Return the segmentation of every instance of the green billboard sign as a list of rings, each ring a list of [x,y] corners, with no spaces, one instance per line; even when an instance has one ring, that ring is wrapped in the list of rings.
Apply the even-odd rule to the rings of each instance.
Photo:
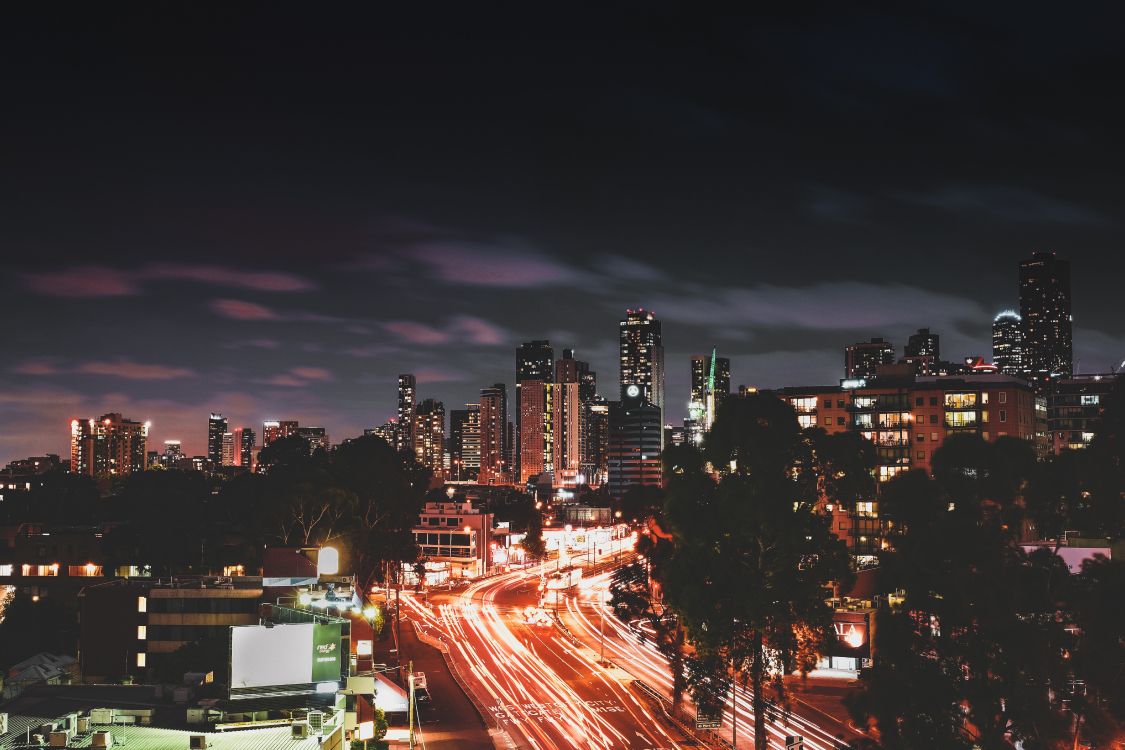
[[[315,624],[313,630],[312,679],[314,683],[333,681],[339,681],[341,676],[342,651],[342,635],[341,624]]]

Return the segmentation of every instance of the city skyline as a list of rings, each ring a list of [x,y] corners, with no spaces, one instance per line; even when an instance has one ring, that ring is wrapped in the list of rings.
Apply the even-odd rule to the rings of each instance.
[[[153,422],[152,440],[182,439],[187,453],[201,454],[200,416],[216,410],[253,429],[271,417],[324,426],[337,440],[380,424],[394,413],[397,374],[416,373],[419,392],[452,406],[473,400],[481,386],[511,381],[511,350],[522,341],[548,339],[602,372],[602,395],[614,395],[617,321],[627,308],[654,309],[663,323],[668,423],[686,415],[690,357],[717,349],[731,360],[732,386],[832,382],[843,345],[882,336],[900,348],[917,328],[931,327],[949,359],[989,354],[994,315],[1019,306],[1015,264],[1039,250],[1054,250],[1073,264],[1075,364],[1078,372],[1104,372],[1125,357],[1110,261],[1125,241],[1119,221],[1121,104],[1102,95],[1121,50],[1113,41],[1113,11],[1068,15],[989,8],[789,15],[787,10],[686,33],[674,13],[657,10],[641,36],[627,13],[606,12],[604,40],[569,22],[545,32],[518,22],[450,17],[419,33],[409,23],[342,28],[322,19],[231,10],[220,24],[204,10],[184,9],[172,24],[105,8],[80,10],[65,41],[44,31],[57,21],[30,7],[8,27],[26,29],[2,50],[15,80],[2,133],[16,148],[3,173],[0,243],[9,253],[0,304],[11,348],[0,373],[0,461],[64,449],[68,420],[114,412]],[[958,28],[956,45],[935,28]],[[573,60],[576,39],[588,52]],[[253,28],[254,54],[243,42]]]

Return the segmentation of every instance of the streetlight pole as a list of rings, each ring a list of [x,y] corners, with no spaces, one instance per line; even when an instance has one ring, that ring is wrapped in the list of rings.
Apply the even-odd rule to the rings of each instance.
[[[600,633],[600,662],[604,664],[605,660],[605,643],[604,620],[604,609],[605,603],[603,602],[599,602],[603,605],[599,607],[600,619],[600,625],[599,629]],[[599,592],[599,600],[601,599],[601,595]]]
[[[413,750],[415,746],[414,737],[414,720],[415,698],[415,683],[412,659],[409,664],[409,674],[408,678],[409,692],[408,721],[408,741],[410,750]]]

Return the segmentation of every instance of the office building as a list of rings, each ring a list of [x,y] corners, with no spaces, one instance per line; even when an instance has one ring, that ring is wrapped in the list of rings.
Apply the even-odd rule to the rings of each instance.
[[[510,481],[507,454],[507,393],[505,383],[496,383],[492,387],[481,388],[479,406],[480,454],[480,469],[478,483],[488,485],[505,484]]]
[[[481,403],[469,403],[462,409],[450,410],[450,480],[455,481],[478,481],[481,465]]]
[[[585,417],[586,449],[583,456],[581,470],[586,483],[597,488],[608,482],[609,424],[610,402],[598,395],[592,401],[585,405]]]
[[[262,447],[267,446],[279,439],[285,438],[297,434],[299,428],[299,424],[297,420],[268,420],[263,422],[263,433]]]
[[[145,471],[147,467],[147,439],[149,424],[126,419],[119,413],[107,413],[96,419],[82,420],[74,419],[71,423],[71,472],[99,478],[124,476]]]
[[[661,410],[642,397],[640,386],[634,384],[627,389],[626,395],[622,400],[608,403],[608,447],[607,466],[609,495],[619,500],[629,488],[637,485],[658,486],[662,483],[662,462],[663,425],[660,418]]]
[[[491,551],[491,537],[494,514],[482,512],[469,502],[444,502],[427,502],[419,516],[418,524],[413,528],[414,539],[425,561],[428,582],[439,582],[452,578],[475,578],[487,574],[492,566]]]
[[[1029,381],[1039,394],[1046,393],[1052,380],[1072,376],[1073,367],[1070,263],[1056,258],[1054,252],[1035,252],[1031,258],[1021,262],[1019,270],[1020,312],[1022,335],[1022,364]]]
[[[320,450],[328,451],[331,447],[330,439],[325,427],[318,427],[314,426],[304,427],[299,426],[294,433],[306,441],[309,446],[310,454],[314,453]]]
[[[222,465],[222,454],[223,436],[228,430],[228,422],[221,414],[213,413],[209,416],[208,425],[208,430],[207,457],[212,466],[216,467]]]
[[[691,386],[687,417],[684,422],[682,439],[701,445],[703,437],[711,428],[717,414],[718,407],[730,392],[730,359],[717,357],[717,352],[714,348],[710,356],[693,356],[691,362]]]
[[[535,340],[523,344],[516,349],[516,390],[517,408],[515,425],[517,446],[516,452],[517,470],[520,484],[524,484],[531,478],[550,470],[553,457],[551,426],[551,415],[548,388],[554,377],[554,362],[553,349],[547,340]]]
[[[662,415],[664,404],[664,349],[662,343],[661,324],[652,311],[630,309],[626,311],[626,317],[619,322],[620,378],[621,398],[635,398],[629,395],[631,386],[637,386],[639,397],[659,408]]]
[[[894,364],[895,360],[895,349],[893,345],[882,338],[873,338],[867,342],[861,342],[850,345],[845,348],[845,373],[847,378],[852,379],[871,377],[875,376],[877,367]]]
[[[398,432],[394,446],[401,452],[409,452],[414,449],[415,443],[413,430],[415,425],[415,414],[417,402],[416,379],[413,374],[400,374],[398,378],[397,416]]]
[[[1022,322],[1018,313],[1009,310],[1000,312],[994,319],[993,326],[993,363],[1002,374],[1021,377],[1025,374],[1022,351]]]
[[[1047,427],[1051,451],[1056,454],[1066,450],[1077,450],[1087,447],[1093,439],[1099,427],[1105,406],[1105,400],[1113,388],[1119,375],[1111,374],[1076,375],[1055,380],[1046,398],[1047,410]]]
[[[940,360],[940,336],[931,332],[929,328],[919,328],[916,333],[909,336],[904,351],[904,357],[927,357],[934,361]]]
[[[425,399],[414,407],[414,426],[412,432],[414,436],[414,457],[419,464],[429,469],[438,477],[445,476],[445,410],[443,402],[432,399]]]

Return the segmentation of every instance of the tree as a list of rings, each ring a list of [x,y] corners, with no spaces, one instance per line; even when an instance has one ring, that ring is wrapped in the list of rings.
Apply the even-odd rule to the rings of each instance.
[[[643,522],[660,511],[664,502],[664,494],[660,487],[645,485],[634,485],[625,492],[620,502],[619,509],[624,520],[636,523]]]
[[[674,453],[668,460],[665,517],[671,540],[667,563],[655,569],[667,601],[677,613],[698,655],[697,664],[724,665],[744,687],[749,683],[755,719],[755,748],[765,750],[767,713],[766,688],[769,683],[783,711],[787,705],[783,676],[797,669],[805,672],[815,665],[816,654],[831,628],[832,613],[825,601],[828,584],[848,578],[848,558],[842,544],[831,536],[826,518],[817,512],[819,497],[815,458],[790,406],[773,396],[758,394],[725,401],[700,457]],[[692,688],[697,700],[707,698],[706,679],[693,679]],[[722,473],[717,483],[708,472],[704,460]]]
[[[1080,574],[1076,577],[1072,610],[1080,632],[1074,653],[1075,674],[1085,680],[1088,693],[1087,715],[1103,710],[1113,722],[1125,723],[1125,562],[1100,557],[1085,561]]]
[[[390,744],[383,739],[386,735],[389,725],[383,710],[378,708],[374,708],[374,729],[373,738],[369,740],[352,740],[350,744],[351,750],[388,750]]]
[[[43,651],[59,654],[76,654],[77,631],[75,613],[67,610],[50,597],[35,599],[24,593],[16,593],[4,607],[3,619],[0,623],[0,671],[5,671],[14,664]]]

